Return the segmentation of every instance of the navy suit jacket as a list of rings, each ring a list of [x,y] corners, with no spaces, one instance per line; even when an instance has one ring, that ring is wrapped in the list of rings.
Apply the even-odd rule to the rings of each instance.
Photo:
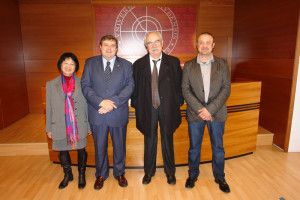
[[[113,69],[109,84],[105,84],[105,76],[103,62],[101,54],[100,56],[91,57],[86,60],[84,70],[82,76],[81,82],[82,90],[83,94],[87,100],[88,104],[88,117],[90,125],[100,125],[105,124],[112,127],[119,127],[126,126],[128,122],[128,101],[134,89],[134,85],[132,65],[130,62],[124,59],[117,57],[116,58]],[[99,104],[106,99],[113,101],[117,108],[108,113],[104,114],[99,114],[98,111],[100,107]]]

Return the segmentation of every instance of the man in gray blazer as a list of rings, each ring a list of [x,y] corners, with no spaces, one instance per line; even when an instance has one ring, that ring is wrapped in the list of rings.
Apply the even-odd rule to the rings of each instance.
[[[107,152],[108,132],[110,132],[113,145],[113,174],[121,187],[126,187],[128,184],[125,175],[126,135],[128,120],[128,101],[133,91],[134,87],[132,64],[126,60],[116,56],[118,45],[117,39],[111,35],[106,35],[101,38],[100,45],[101,55],[90,58],[86,60],[81,82],[83,93],[87,100],[88,104],[88,116],[94,141],[95,149],[96,175],[96,180],[93,188],[97,190],[102,189],[104,181],[108,178],[109,172],[109,165]]]
[[[201,148],[205,125],[207,124],[210,137],[213,154],[212,163],[213,173],[215,178],[215,182],[219,184],[219,188],[225,193],[229,193],[230,189],[225,180],[224,167],[225,163],[224,158],[225,154],[223,144],[223,138],[225,122],[227,118],[227,111],[226,102],[230,94],[231,88],[230,74],[228,64],[226,60],[214,56],[212,52],[215,44],[211,33],[205,32],[200,34],[197,41],[198,55],[197,57],[185,63],[183,71],[182,88],[183,95],[187,103],[187,116],[190,141],[190,146],[188,154],[189,174],[185,187],[188,188],[193,188],[199,174],[199,169]]]

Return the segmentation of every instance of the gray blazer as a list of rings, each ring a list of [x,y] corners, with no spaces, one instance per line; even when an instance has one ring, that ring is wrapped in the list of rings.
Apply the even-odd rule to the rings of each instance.
[[[201,108],[205,107],[212,116],[214,122],[224,122],[227,118],[227,111],[226,102],[229,96],[231,91],[231,87],[230,74],[228,64],[226,60],[214,56],[214,62],[212,62],[211,68],[210,91],[207,104],[205,101],[204,89],[200,64],[197,63],[197,57],[191,60],[186,62],[183,69],[182,88],[182,92],[186,102],[187,102],[187,120],[193,122],[204,122],[198,115]]]
[[[46,132],[52,132],[52,140],[61,140],[66,138],[65,110],[65,98],[63,93],[62,86],[61,76],[60,76],[46,83]],[[87,104],[86,100],[82,93],[81,88],[80,81],[81,81],[79,77],[75,76],[75,89],[72,96],[74,103],[74,112],[77,124],[78,131],[80,140],[87,137],[87,133],[90,128],[88,123]]]

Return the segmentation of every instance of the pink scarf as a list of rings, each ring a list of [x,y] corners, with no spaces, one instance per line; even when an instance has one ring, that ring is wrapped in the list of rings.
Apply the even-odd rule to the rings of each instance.
[[[74,103],[72,98],[72,94],[74,89],[75,84],[75,80],[74,73],[72,76],[70,80],[68,85],[67,86],[66,80],[63,74],[61,74],[62,82],[62,86],[65,97],[65,113],[66,129],[67,139],[67,143],[72,146],[73,149],[75,149],[79,140],[79,136],[77,127],[77,123],[75,118],[74,109]]]

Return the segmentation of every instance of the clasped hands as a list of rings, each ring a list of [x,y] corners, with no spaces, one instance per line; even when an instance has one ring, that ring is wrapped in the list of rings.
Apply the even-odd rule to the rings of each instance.
[[[213,121],[213,120],[210,113],[209,113],[205,107],[203,108],[198,111],[199,113],[199,115],[198,115],[202,120],[209,121]]]
[[[111,111],[112,111],[112,110],[117,108],[115,105],[113,101],[106,99],[104,100],[100,103],[100,107],[102,107],[98,110],[99,114],[105,114]]]

